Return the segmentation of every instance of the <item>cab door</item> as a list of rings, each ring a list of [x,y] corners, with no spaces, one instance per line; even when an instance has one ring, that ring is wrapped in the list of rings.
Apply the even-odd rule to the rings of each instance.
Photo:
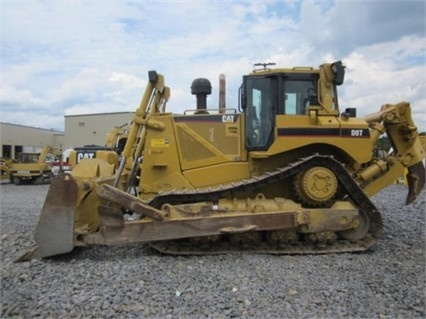
[[[246,150],[266,150],[271,144],[273,140],[273,136],[276,108],[273,97],[273,88],[274,82],[272,78],[266,77],[245,77],[244,81],[245,85],[244,89],[245,97],[246,131]]]

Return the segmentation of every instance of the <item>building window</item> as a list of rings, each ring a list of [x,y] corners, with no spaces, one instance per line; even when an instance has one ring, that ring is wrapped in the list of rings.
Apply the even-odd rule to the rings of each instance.
[[[78,125],[80,127],[84,127],[85,126],[85,122],[79,122]]]

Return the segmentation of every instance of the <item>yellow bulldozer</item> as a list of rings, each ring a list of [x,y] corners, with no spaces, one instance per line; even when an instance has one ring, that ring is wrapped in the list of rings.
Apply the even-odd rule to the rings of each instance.
[[[58,149],[54,148],[49,145],[45,145],[42,149],[40,153],[33,153],[23,152],[18,154],[17,158],[17,162],[12,164],[12,178],[15,185],[19,185],[25,183],[37,185],[42,184],[45,182],[50,182],[50,180],[53,176],[52,168],[50,166],[47,162],[47,157],[50,155],[60,158],[62,161],[62,152]]]
[[[148,84],[132,122],[125,147],[119,160],[114,152],[104,152],[95,158],[81,160],[70,174],[61,174],[53,179],[35,233],[36,248],[22,256],[20,260],[64,254],[78,247],[121,244],[135,242],[147,242],[160,252],[174,254],[203,254],[226,253],[244,250],[257,253],[288,254],[304,254],[350,252],[367,250],[376,243],[382,232],[382,216],[369,198],[392,183],[407,167],[409,188],[406,205],[415,200],[425,184],[424,152],[412,117],[409,103],[385,104],[375,113],[362,117],[357,117],[355,108],[340,109],[337,88],[344,82],[345,68],[341,61],[323,64],[318,67],[271,68],[266,63],[243,77],[236,108],[207,108],[207,98],[212,88],[209,80],[200,77],[192,82],[191,91],[196,97],[196,106],[179,115],[165,112],[170,93],[163,76],[155,71],[148,72]],[[374,157],[376,140],[385,132],[389,138],[395,151],[385,158]]]

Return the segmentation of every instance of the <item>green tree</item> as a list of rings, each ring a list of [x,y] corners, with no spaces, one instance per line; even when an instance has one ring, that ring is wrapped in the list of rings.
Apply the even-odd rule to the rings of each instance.
[[[387,136],[383,136],[379,138],[376,144],[377,148],[377,149],[381,150],[385,150],[387,152],[389,151],[391,147],[391,143],[388,137]]]

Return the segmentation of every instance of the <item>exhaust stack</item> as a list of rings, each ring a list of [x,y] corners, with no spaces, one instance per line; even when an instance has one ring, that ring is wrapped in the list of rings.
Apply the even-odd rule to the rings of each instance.
[[[220,74],[219,79],[219,113],[221,113],[221,114],[225,113],[226,105],[226,81],[225,76],[224,74]]]

